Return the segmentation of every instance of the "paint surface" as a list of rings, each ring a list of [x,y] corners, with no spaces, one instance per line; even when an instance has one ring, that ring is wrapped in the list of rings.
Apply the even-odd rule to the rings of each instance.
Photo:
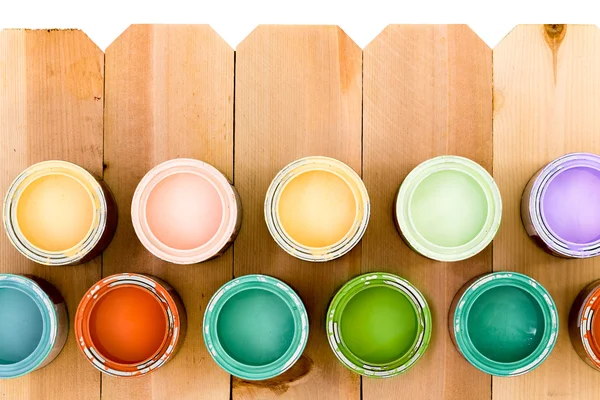
[[[398,359],[412,347],[416,339],[417,331],[417,316],[415,310],[407,297],[400,292],[391,288],[379,286],[365,289],[353,296],[343,310],[340,326],[341,339],[353,354],[369,364],[385,364]]]
[[[550,181],[542,194],[542,216],[545,223],[557,236],[566,241],[578,244],[592,243],[600,239],[600,171],[586,167],[573,167],[560,172]]]
[[[157,239],[165,245],[178,250],[189,250],[197,248],[205,244],[216,235],[223,218],[223,208],[220,196],[215,187],[206,179],[196,174],[190,173],[177,173],[162,179],[152,190],[148,198],[146,206],[146,215],[149,228]]]
[[[0,289],[0,364],[6,365],[15,363],[23,360],[29,356],[36,348],[41,340],[43,329],[43,322],[41,312],[33,299],[23,292],[19,290],[6,288],[7,289]]]
[[[257,366],[266,365],[279,359],[289,348],[292,342],[294,334],[294,321],[293,316],[289,308],[279,296],[267,290],[253,289],[247,289],[231,297],[223,306],[218,316],[217,325],[217,333],[219,341],[224,350],[234,359],[243,364]]]
[[[103,357],[115,362],[124,363],[140,363],[154,356],[160,348],[167,333],[167,316],[158,298],[147,290],[133,286],[121,286],[108,291],[98,299],[91,312],[89,326],[91,339],[96,349]]]
[[[493,361],[507,363],[519,361],[530,355],[537,347],[541,341],[544,333],[544,320],[542,311],[538,303],[530,294],[519,288],[512,286],[500,286],[487,290],[478,297],[473,304],[468,316],[468,333],[473,344],[480,353]]]
[[[320,248],[330,246],[340,241],[350,230],[356,220],[356,201],[350,187],[344,180],[335,174],[320,170],[305,172],[292,179],[282,191],[278,206],[279,219],[284,230],[291,238],[303,246]]]
[[[24,236],[31,244],[45,251],[58,252],[67,250],[77,245],[86,237],[92,226],[94,215],[94,207],[92,199],[85,187],[75,179],[67,175],[61,174],[52,174],[42,176],[29,184],[18,199],[16,212],[18,225]]]
[[[488,207],[486,196],[480,185],[468,174],[454,170],[444,170],[429,175],[418,185],[413,194],[410,204],[410,216],[416,230],[429,242],[442,247],[458,247],[471,241],[479,234],[487,219]]]

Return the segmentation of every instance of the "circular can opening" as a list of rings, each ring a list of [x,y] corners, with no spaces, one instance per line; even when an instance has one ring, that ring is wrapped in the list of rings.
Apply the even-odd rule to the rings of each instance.
[[[217,317],[217,332],[219,341],[224,350],[235,360],[243,364],[254,366],[263,366],[271,363],[281,358],[289,349],[293,341],[295,326],[293,315],[286,303],[276,294],[268,290],[254,289],[248,289],[234,295],[224,303]]]
[[[73,177],[62,173],[51,173],[39,177],[28,184],[17,199],[16,216],[18,226],[25,239],[34,246],[46,252],[63,252],[75,247],[87,238],[93,226],[95,208],[92,195],[83,184]]]
[[[470,308],[467,323],[468,333],[475,348],[483,355],[491,360],[502,363],[513,363],[527,358],[537,349],[542,340],[545,329],[545,322],[542,310],[536,299],[522,289],[512,286],[499,286],[487,290],[476,299]]]
[[[168,331],[168,320],[165,310],[160,301],[155,295],[144,288],[132,285],[122,285],[113,287],[101,295],[92,306],[89,316],[89,334],[95,350],[104,358],[113,362],[121,364],[141,364],[155,356],[164,345]]]
[[[22,291],[14,288],[0,288],[0,365],[8,365],[18,363],[24,360],[34,352],[40,343],[42,337],[44,326],[41,312],[37,304],[29,295]]]
[[[221,197],[213,184],[198,174],[183,172],[169,175],[158,182],[150,191],[146,205],[146,218],[150,229],[154,236],[166,246],[179,250],[191,250],[205,245],[216,235],[223,220],[223,206]]]
[[[388,287],[380,286],[375,286],[366,288],[353,296],[342,310],[340,326],[340,333],[341,339],[352,353],[369,364],[377,365],[391,363],[405,355],[414,345],[418,335],[418,317],[412,302],[401,292]]]
[[[338,175],[334,173],[322,170],[315,170],[301,173],[293,178],[286,184],[281,193],[278,206],[278,216],[283,229],[291,239],[306,247],[321,248],[332,246],[341,241],[351,230],[355,222],[357,214],[357,206],[355,197],[347,182]]]
[[[581,245],[591,244],[600,240],[600,170],[587,166],[577,166],[558,171],[547,183],[542,191],[541,208],[541,213],[544,223],[556,236],[564,241]]]

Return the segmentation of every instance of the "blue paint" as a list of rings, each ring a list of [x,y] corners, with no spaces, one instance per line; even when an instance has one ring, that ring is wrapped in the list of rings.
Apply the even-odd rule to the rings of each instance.
[[[0,364],[6,365],[16,363],[22,361],[32,354],[40,342],[43,330],[43,322],[41,313],[39,308],[35,302],[29,295],[18,289],[12,288],[0,289]]]

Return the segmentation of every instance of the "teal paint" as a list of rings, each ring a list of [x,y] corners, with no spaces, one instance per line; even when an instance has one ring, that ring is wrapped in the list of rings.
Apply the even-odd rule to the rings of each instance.
[[[529,356],[539,345],[542,339],[544,331],[544,317],[540,306],[534,298],[524,290],[511,286],[493,288],[485,292],[475,300],[469,313],[467,325],[470,338],[477,350],[483,355],[495,361],[506,363],[517,362]]]
[[[291,310],[279,296],[271,292],[258,289],[247,289],[233,296],[224,304],[218,316],[217,323],[217,332],[219,340],[225,351],[233,358],[242,363],[255,366],[268,365],[283,356],[292,343],[294,332],[294,320]]]
[[[205,312],[203,326],[205,343],[211,356],[218,365],[230,374],[246,380],[263,380],[277,376],[289,369],[300,357],[307,343],[309,327],[307,312],[300,298],[288,285],[278,279],[263,275],[247,275],[235,279],[222,286],[212,297]]]
[[[25,375],[50,363],[62,350],[67,338],[69,324],[66,306],[60,293],[49,283],[37,277],[8,274],[0,274],[0,378],[13,378]]]
[[[346,283],[336,294],[330,304],[326,321],[328,340],[335,355],[347,368],[362,375],[376,377],[389,377],[397,375],[411,368],[423,355],[429,344],[432,328],[431,312],[423,295],[407,281],[395,275],[387,273],[376,272],[359,276]]]
[[[40,342],[43,331],[43,322],[40,310],[32,298],[21,290],[10,288],[0,289],[0,364],[4,365],[17,363],[31,355]]]
[[[435,260],[447,262],[463,260],[473,256],[481,251],[490,244],[499,229],[502,213],[502,202],[499,190],[491,175],[482,166],[467,158],[455,156],[439,156],[423,162],[416,167],[406,176],[399,189],[394,210],[395,223],[400,234],[406,243],[414,250],[424,256]]]
[[[539,366],[551,353],[556,343],[559,324],[556,306],[547,290],[533,279],[525,275],[513,272],[496,272],[476,277],[463,286],[456,295],[451,306],[449,324],[451,338],[459,352],[475,367],[486,373],[497,376],[517,376],[531,371]]]
[[[340,328],[341,336],[351,352],[361,359],[369,363],[377,365],[390,363],[404,355],[414,344],[417,338],[418,329],[417,313],[409,299],[400,291],[384,286],[369,287],[353,296],[344,308],[341,319]]]

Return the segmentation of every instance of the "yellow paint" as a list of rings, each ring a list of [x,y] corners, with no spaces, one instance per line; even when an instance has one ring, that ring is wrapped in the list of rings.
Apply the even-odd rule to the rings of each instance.
[[[283,189],[280,196],[278,207],[278,214],[281,225],[289,237],[301,245],[307,247],[321,248],[331,246],[342,240],[351,229],[357,217],[357,206],[355,197],[348,183],[336,174],[322,170],[315,170],[302,173],[291,179]]]
[[[27,185],[18,199],[16,210],[18,225],[24,237],[33,245],[44,251],[53,252],[61,252],[72,248],[85,239],[92,227],[94,216],[94,203],[91,195],[84,185],[72,177],[64,174],[55,173],[41,176]]]

